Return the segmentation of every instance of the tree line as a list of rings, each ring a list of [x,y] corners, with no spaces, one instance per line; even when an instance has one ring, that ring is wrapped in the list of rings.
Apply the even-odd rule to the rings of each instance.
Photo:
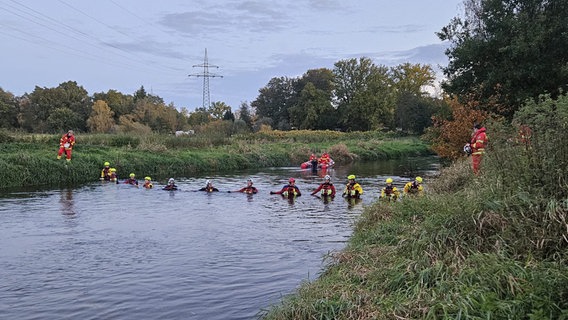
[[[421,133],[430,123],[431,116],[440,106],[439,99],[432,98],[422,89],[433,84],[435,74],[430,66],[406,63],[392,68],[375,65],[368,57],[338,61],[333,70],[324,68],[309,70],[302,76],[297,78],[279,77],[272,78],[265,87],[259,89],[259,96],[250,104],[243,102],[236,112],[224,102],[213,102],[209,108],[200,107],[191,112],[184,108],[180,110],[172,104],[166,105],[161,97],[147,93],[143,86],[131,95],[112,90],[89,95],[85,89],[72,80],[53,88],[36,87],[33,91],[18,98],[0,88],[0,127],[21,129],[27,132],[60,132],[71,128],[81,132],[171,132],[201,126],[214,121],[232,121],[240,131],[257,131],[263,126],[283,130],[300,129],[358,131],[401,128],[407,131]]]

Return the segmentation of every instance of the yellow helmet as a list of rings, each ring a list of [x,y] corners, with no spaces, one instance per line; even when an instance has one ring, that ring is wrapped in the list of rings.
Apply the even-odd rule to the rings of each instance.
[[[352,174],[347,177],[349,181],[350,180],[355,180],[356,176]]]
[[[111,173],[112,172],[116,172],[116,168],[110,168]]]
[[[136,177],[135,176],[135,174],[134,173],[130,173],[129,177],[130,176],[132,178]]]
[[[147,176],[146,175],[145,180],[151,180],[151,177]]]
[[[423,179],[422,178],[418,176],[418,177],[415,178],[416,181],[420,183],[422,183]]]
[[[108,162],[104,162],[104,166],[108,166],[111,164]]]
[[[393,179],[391,178],[387,178],[386,181],[386,183],[392,183],[393,181]]]

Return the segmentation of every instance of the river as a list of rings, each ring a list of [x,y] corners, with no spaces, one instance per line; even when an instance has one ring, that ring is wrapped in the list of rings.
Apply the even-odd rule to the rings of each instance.
[[[340,197],[328,202],[308,194],[322,182],[322,173],[315,174],[298,168],[270,168],[227,174],[177,179],[178,191],[163,191],[159,182],[154,189],[147,190],[122,184],[96,183],[52,189],[3,190],[0,197],[0,316],[4,319],[256,319],[263,310],[280,301],[282,297],[293,292],[304,281],[314,280],[325,265],[325,256],[330,252],[342,249],[352,232],[353,222],[368,204],[376,200],[386,177],[393,177],[399,187],[415,175],[430,175],[439,169],[436,158],[421,158],[412,160],[363,163],[327,170],[340,193],[348,174],[355,173],[365,192],[361,202],[353,203]],[[293,176],[303,195],[291,201],[268,193],[280,189]],[[243,188],[250,176],[260,193],[251,196],[226,191]],[[210,179],[221,192],[208,194],[194,191],[204,186],[206,179]]]

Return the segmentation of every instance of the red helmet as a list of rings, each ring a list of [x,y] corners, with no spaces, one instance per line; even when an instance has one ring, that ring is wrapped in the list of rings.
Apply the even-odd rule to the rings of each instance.
[[[296,181],[295,180],[294,178],[289,178],[289,182],[291,183]]]

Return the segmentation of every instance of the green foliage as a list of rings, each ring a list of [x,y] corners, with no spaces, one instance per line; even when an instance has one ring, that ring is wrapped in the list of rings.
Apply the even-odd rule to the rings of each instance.
[[[18,123],[17,119],[18,111],[19,111],[18,104],[13,94],[6,92],[0,87],[0,128],[16,128]]]
[[[454,18],[438,35],[441,40],[449,40],[453,44],[446,53],[450,59],[449,65],[443,71],[449,80],[442,85],[446,92],[464,97],[470,94],[475,95],[482,104],[489,111],[511,119],[514,113],[528,98],[537,99],[540,94],[549,93],[554,97],[568,88],[568,56],[563,48],[568,47],[568,4],[563,0],[542,1],[538,0],[465,0],[465,18]]]
[[[431,118],[437,108],[439,108],[437,101],[431,98],[427,98],[415,95],[409,92],[404,92],[399,95],[396,111],[396,119],[397,127],[402,129],[403,131],[418,134],[423,134],[426,128],[432,125],[432,122]]]
[[[521,125],[527,125],[531,131],[530,139],[525,143],[521,143],[517,127],[513,128],[507,127],[495,128],[499,130],[489,138],[494,146],[489,159],[492,163],[491,170],[497,170],[494,177],[505,183],[509,181],[515,181],[515,189],[510,192],[517,194],[524,194],[537,195],[543,199],[554,199],[561,201],[568,198],[568,146],[566,142],[568,138],[568,95],[560,95],[556,100],[545,94],[536,102],[531,100],[516,113],[514,123]],[[515,155],[516,161],[510,161],[511,154]]]

